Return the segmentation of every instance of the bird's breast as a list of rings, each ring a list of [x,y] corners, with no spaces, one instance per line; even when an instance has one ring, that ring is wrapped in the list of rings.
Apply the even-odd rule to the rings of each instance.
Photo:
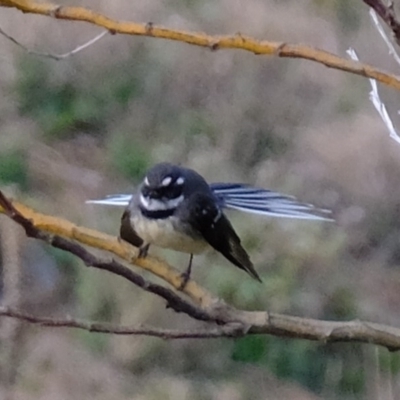
[[[131,216],[131,223],[134,229],[141,238],[147,243],[181,252],[193,254],[197,254],[201,253],[207,249],[208,245],[205,240],[198,236],[187,234],[182,230],[177,228],[178,224],[177,218],[173,216],[165,219],[149,219],[138,213]]]

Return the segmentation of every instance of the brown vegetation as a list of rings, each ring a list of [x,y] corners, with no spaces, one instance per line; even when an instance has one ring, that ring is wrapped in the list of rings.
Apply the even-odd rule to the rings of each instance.
[[[368,101],[368,82],[342,72],[321,68],[318,63],[372,78],[397,89],[398,78],[379,69],[392,69],[392,60],[367,16],[367,9],[361,2],[269,2],[250,0],[245,8],[231,1],[199,2],[121,1],[84,3],[110,18],[80,8],[25,1],[1,1],[0,29],[31,50],[63,53],[99,34],[93,26],[55,20],[64,18],[89,21],[118,33],[128,33],[145,38],[106,35],[99,43],[59,62],[28,55],[3,37],[0,114],[0,180],[8,193],[43,213],[63,216],[72,221],[116,234],[120,211],[87,207],[83,200],[130,189],[148,165],[166,159],[196,168],[210,180],[241,180],[284,191],[334,210],[337,224],[326,225],[297,222],[257,221],[248,216],[231,215],[266,285],[250,282],[216,256],[196,257],[195,279],[202,287],[190,282],[185,291],[192,303],[178,293],[119,263],[88,252],[65,237],[132,259],[136,254],[115,239],[30,210],[18,204],[17,210],[31,219],[39,237],[80,254],[86,263],[120,271],[164,298],[172,308],[207,321],[230,322],[232,314],[262,318],[264,333],[331,340],[365,340],[397,348],[397,331],[376,324],[398,326],[398,269],[399,149]],[[159,344],[148,338],[94,335],[78,336],[72,332],[30,329],[17,323],[1,329],[1,343],[13,343],[13,347],[1,352],[2,393],[19,398],[125,398],[267,398],[314,398],[303,386],[323,397],[391,396],[398,385],[398,355],[369,345],[342,344],[320,345],[316,343],[254,336],[228,341],[178,341]],[[96,331],[131,326],[138,333],[158,333],[163,337],[179,332],[194,336],[237,336],[258,331],[250,324],[209,327],[168,309],[152,295],[133,288],[131,284],[101,271],[88,271],[68,256],[33,246],[1,219],[3,287],[10,276],[13,283],[11,294],[4,293],[1,314],[26,319],[33,315],[48,316],[37,321],[50,326],[52,321]],[[178,288],[181,282],[178,272],[152,257],[134,262]],[[158,41],[162,37],[215,49],[241,49],[274,57],[258,57],[246,52],[213,52],[176,43]],[[365,65],[346,60],[345,49],[355,47]],[[396,105],[396,91],[382,90],[388,106]],[[174,266],[184,263],[178,254],[162,252]],[[317,63],[281,59],[277,56],[311,59]],[[394,12],[382,17],[393,28]],[[14,8],[51,17],[20,14]],[[375,323],[342,322],[358,318]],[[214,292],[232,308],[208,294]],[[119,23],[122,18],[143,23]],[[156,326],[151,332],[140,324]],[[282,329],[292,322],[293,331]],[[97,325],[88,324],[89,320],[102,321]],[[74,315],[72,322],[62,316]],[[273,312],[251,313],[259,309]],[[320,326],[314,337],[309,333]]]

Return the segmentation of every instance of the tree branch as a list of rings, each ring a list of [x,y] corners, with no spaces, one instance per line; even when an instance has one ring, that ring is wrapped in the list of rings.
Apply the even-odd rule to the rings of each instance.
[[[26,229],[31,229],[25,220],[29,221],[33,227],[40,231],[42,234],[47,233],[54,237],[57,236],[70,239],[85,245],[107,251],[126,261],[152,273],[168,283],[178,291],[182,284],[182,279],[180,271],[155,257],[137,258],[138,250],[127,243],[109,235],[90,229],[78,226],[64,219],[41,214],[17,202],[11,202],[6,199],[4,195],[0,192],[0,213],[5,213]],[[182,292],[203,308],[210,307],[219,300],[215,298],[205,289],[196,284],[193,280],[189,280]],[[40,239],[51,242],[52,237]]]
[[[157,26],[152,23],[143,24],[116,20],[82,7],[76,7],[62,6],[51,3],[39,2],[32,0],[0,0],[0,6],[15,8],[23,12],[43,15],[59,19],[87,22],[105,28],[114,34],[118,33],[123,34],[142,36],[178,41],[215,50],[224,49],[239,49],[251,52],[258,55],[264,55],[288,58],[300,58],[316,62],[331,68],[348,72],[373,79],[396,89],[400,89],[400,78],[394,75],[369,65],[343,58],[328,52],[303,45],[259,40],[240,34],[220,36],[207,35],[206,33],[175,30]],[[367,2],[373,0],[363,0]]]
[[[106,333],[127,334],[148,334],[153,336],[173,338],[192,337],[206,338],[228,336],[238,336],[244,334],[269,334],[277,336],[313,340],[325,342],[359,342],[380,345],[394,351],[400,350],[400,329],[385,325],[359,321],[340,322],[309,319],[259,311],[244,311],[236,309],[213,296],[193,281],[189,281],[183,292],[193,301],[186,300],[168,288],[147,281],[129,268],[114,260],[106,261],[96,257],[75,241],[100,249],[109,251],[140,267],[152,272],[178,289],[182,279],[180,273],[166,263],[149,256],[145,259],[132,258],[132,250],[127,250],[128,245],[101,233],[74,225],[67,221],[37,213],[22,205],[8,200],[0,191],[0,212],[7,215],[23,227],[28,235],[45,241],[56,247],[66,250],[82,259],[87,265],[108,271],[121,276],[138,286],[165,299],[170,307],[179,312],[183,312],[195,319],[217,323],[222,326],[213,327],[196,333],[185,331],[162,330],[153,328],[133,328],[116,326],[73,320],[59,320],[40,317],[33,317],[11,309],[0,308],[0,314],[48,326],[66,326]]]
[[[368,6],[375,10],[375,11],[388,26],[391,30],[396,41],[400,46],[400,23],[397,19],[394,8],[393,2],[391,0],[387,6],[382,0],[363,0]]]
[[[227,324],[223,326],[211,327],[207,329],[198,330],[180,330],[164,329],[145,326],[137,327],[123,326],[107,323],[91,322],[84,320],[75,319],[68,317],[64,319],[49,317],[44,317],[36,316],[8,307],[0,307],[0,316],[9,317],[33,324],[49,327],[58,328],[75,328],[91,332],[121,335],[133,335],[137,336],[142,335],[156,337],[165,339],[209,338],[232,337],[242,336],[244,333],[239,324]]]
[[[85,43],[76,47],[70,51],[62,54],[55,54],[44,52],[36,51],[28,48],[22,44],[13,37],[8,34],[0,27],[0,34],[19,47],[28,53],[42,57],[49,58],[59,61],[69,57],[76,54],[94,44],[105,36],[110,31],[103,31],[99,34]]]
[[[33,221],[23,216],[4,195],[0,190],[0,206],[2,206],[6,214],[25,229],[27,236],[42,240],[55,247],[69,252],[77,256],[88,266],[108,271],[112,273],[120,276],[146,291],[158,295],[167,301],[168,306],[178,312],[183,312],[191,316],[196,319],[206,321],[215,320],[199,308],[193,305],[189,302],[183,299],[173,291],[160,285],[146,281],[143,277],[115,260],[107,261],[101,259],[95,256],[87,250],[81,245],[58,235],[51,234],[37,228]]]

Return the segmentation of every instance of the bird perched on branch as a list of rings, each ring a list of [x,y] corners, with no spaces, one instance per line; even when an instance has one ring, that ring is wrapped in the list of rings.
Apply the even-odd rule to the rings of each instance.
[[[87,203],[126,206],[121,222],[120,237],[140,249],[139,257],[146,257],[150,244],[190,254],[189,266],[183,275],[185,284],[190,276],[193,254],[199,254],[211,247],[219,252],[235,265],[259,281],[261,280],[232,225],[223,212],[224,207],[261,215],[312,220],[332,220],[327,216],[330,211],[317,208],[310,204],[298,202],[295,198],[267,190],[238,183],[216,183],[208,184],[203,177],[194,170],[167,163],[160,163],[151,168],[147,173],[135,194],[131,195],[113,195],[101,200],[92,200]]]

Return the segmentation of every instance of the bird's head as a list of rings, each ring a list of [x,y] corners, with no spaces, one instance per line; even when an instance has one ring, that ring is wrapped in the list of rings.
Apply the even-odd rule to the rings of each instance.
[[[160,163],[151,168],[147,173],[140,187],[140,203],[142,207],[149,211],[168,210],[175,209],[184,199],[183,191],[184,191],[185,178],[182,169],[177,166],[167,163]]]

